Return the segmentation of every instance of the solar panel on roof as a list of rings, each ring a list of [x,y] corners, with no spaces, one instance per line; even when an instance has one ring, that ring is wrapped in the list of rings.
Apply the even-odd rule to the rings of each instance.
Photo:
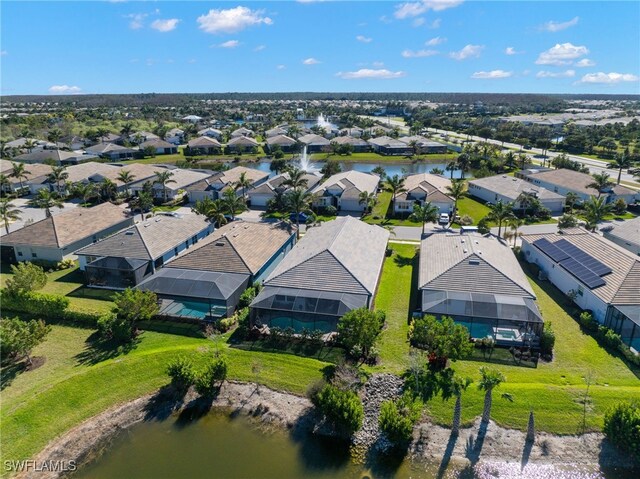
[[[567,258],[560,263],[561,268],[562,267],[572,275],[591,289],[604,285],[606,282],[595,273],[572,258]]]
[[[553,244],[579,263],[591,270],[599,276],[603,276],[612,272],[612,269],[607,266],[565,239],[561,239]]]
[[[533,242],[534,247],[535,246],[552,259],[556,262],[559,262],[565,259],[569,258],[569,255],[564,251],[559,248],[545,238],[541,238]]]

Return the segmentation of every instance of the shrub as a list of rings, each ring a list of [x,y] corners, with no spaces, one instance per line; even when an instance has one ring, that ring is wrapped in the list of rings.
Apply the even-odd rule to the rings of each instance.
[[[69,304],[69,299],[63,296],[33,292],[23,292],[12,294],[4,290],[1,296],[2,304],[2,308],[6,310],[25,313],[41,317],[55,319],[63,319]]]
[[[133,324],[125,318],[120,317],[113,312],[108,312],[100,316],[97,321],[97,329],[101,338],[105,340],[114,340],[118,342],[126,342],[131,340],[134,336]]]
[[[384,323],[384,316],[377,312],[372,311],[366,308],[358,308],[348,312],[340,318],[337,327],[339,342],[350,352],[357,351],[356,355],[368,357],[371,349],[375,343]]]
[[[540,339],[540,344],[541,354],[547,356],[552,356],[555,343],[555,334],[552,328],[552,325],[550,321],[544,323],[543,330]]]
[[[379,424],[380,428],[390,441],[401,444],[410,441],[415,423],[420,419],[422,411],[422,402],[406,391],[400,398],[395,401],[384,401],[381,406],[379,417]]]
[[[458,359],[462,359],[470,355],[473,349],[473,344],[469,339],[469,332],[466,327],[456,324],[451,317],[444,317],[439,320],[431,315],[425,315],[424,317],[413,320],[410,327],[409,336],[412,345],[419,348],[424,349],[429,353],[429,364],[436,369],[443,369],[446,365],[448,359],[455,361]]]
[[[342,390],[335,386],[327,384],[312,397],[312,402],[325,416],[329,420],[338,428],[342,429],[350,435],[361,427],[364,417],[364,409],[361,400],[355,392],[351,391]]]
[[[43,288],[47,282],[47,277],[42,267],[29,262],[21,262],[16,265],[11,265],[12,276],[6,281],[6,289],[13,294],[24,293],[29,292]]]
[[[488,219],[484,218],[479,221],[477,225],[479,233],[484,235],[490,233],[490,228],[488,224]]]
[[[239,300],[238,304],[238,308],[241,309],[249,306],[256,296],[256,289],[253,287],[249,287],[241,294]]]
[[[589,331],[594,332],[598,331],[599,323],[592,317],[591,313],[585,311],[580,314],[578,322],[585,329]]]
[[[50,327],[46,325],[44,321],[40,320],[36,320],[24,321],[16,317],[17,318],[2,318],[0,321],[0,344],[3,346],[0,349],[0,357],[3,361],[7,359],[12,360],[19,360],[25,357],[31,365],[30,353],[32,349],[43,341],[50,330]]]
[[[114,312],[120,317],[127,320],[132,323],[138,321],[149,320],[158,313],[157,295],[154,292],[128,288],[121,292],[114,295]]]
[[[225,355],[218,353],[208,359],[197,375],[195,382],[196,391],[203,396],[209,396],[216,392],[216,382],[223,382],[226,378],[228,370],[228,363]]]
[[[604,343],[606,347],[613,349],[618,349],[622,344],[621,336],[609,328],[602,326],[600,326],[598,330],[599,336],[601,336]]]
[[[234,314],[233,316],[226,318],[221,319],[218,324],[218,329],[222,332],[226,332],[230,330],[237,322],[237,314]]]
[[[614,203],[613,208],[613,212],[618,215],[623,215],[626,213],[627,209],[627,205],[623,198],[618,198]]]
[[[196,379],[196,373],[191,358],[181,356],[169,362],[167,366],[167,373],[171,379],[171,383],[178,391],[184,391],[194,384]]]
[[[460,219],[459,224],[464,226],[468,226],[473,224],[473,219],[468,215],[463,215]]]
[[[575,227],[578,225],[578,221],[576,217],[572,215],[568,214],[564,214],[559,218],[558,223],[558,228],[562,230],[563,229],[565,229]]]
[[[65,260],[58,262],[56,266],[56,270],[63,270],[70,269],[75,267],[75,261],[71,259],[65,259]]]
[[[637,459],[640,459],[640,407],[637,402],[628,403],[622,402],[610,408],[605,414],[604,421],[604,433],[611,442],[620,448],[629,453]]]

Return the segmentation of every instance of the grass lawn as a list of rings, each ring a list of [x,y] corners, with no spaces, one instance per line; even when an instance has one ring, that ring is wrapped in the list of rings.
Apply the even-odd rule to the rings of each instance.
[[[479,201],[468,196],[463,196],[465,197],[460,198],[457,205],[457,214],[461,217],[466,215],[470,216],[473,220],[473,224],[477,224],[480,220],[490,213],[490,208],[483,203]]]
[[[75,268],[47,273],[48,282],[40,292],[67,296],[70,301],[70,309],[83,312],[104,312],[109,311],[112,305],[111,298],[114,292],[105,290],[95,289],[85,287],[83,274],[76,266]],[[4,288],[7,280],[11,275],[8,265],[3,265],[0,274],[0,287]]]
[[[387,213],[391,211],[392,205],[391,207],[392,196],[391,192],[384,190],[377,197],[378,200],[371,213],[363,218],[363,221],[370,224],[375,224],[387,226],[411,226],[420,227],[421,223],[412,221],[407,218],[390,218],[386,217]]]
[[[1,413],[3,439],[2,460],[15,460],[29,458],[42,449],[49,441],[85,420],[116,404],[125,402],[154,391],[169,382],[165,370],[168,361],[180,355],[192,353],[213,345],[213,341],[145,331],[135,348],[127,354],[116,356],[92,349],[87,341],[93,331],[55,324],[46,341],[33,351],[33,355],[46,357],[45,363],[35,370],[19,373],[3,368],[2,409]],[[259,381],[272,388],[303,395],[308,385],[321,377],[328,363],[314,359],[279,353],[248,351],[228,347],[222,344],[229,358],[229,378],[246,381]],[[262,367],[258,378],[252,371],[253,362],[259,362]]]
[[[548,282],[539,282],[530,276],[540,309],[546,321],[551,321],[556,335],[555,357],[551,363],[540,362],[537,368],[492,364],[506,375],[507,381],[494,393],[493,418],[501,425],[526,430],[530,407],[534,409],[537,429],[560,434],[575,434],[583,431],[583,401],[586,389],[585,377],[592,376],[584,427],[586,431],[601,430],[604,411],[618,401],[640,397],[640,371],[633,372],[622,360],[609,354],[590,337],[582,332],[576,322],[563,308],[569,306],[566,298]],[[412,292],[416,288],[417,260],[414,256],[414,247],[410,245],[393,245],[396,254],[386,260],[375,306],[387,312],[387,325],[381,336],[380,349],[380,364],[370,370],[401,374],[408,365],[407,319],[416,301],[407,295],[413,278]],[[473,384],[463,396],[463,421],[468,424],[483,412],[483,393]],[[435,421],[446,425],[450,424],[454,402],[444,402],[437,397],[427,404],[428,411]],[[487,364],[477,360],[465,360],[453,364],[456,371],[477,381],[479,367]],[[513,395],[514,401],[510,402],[500,397],[502,391]]]

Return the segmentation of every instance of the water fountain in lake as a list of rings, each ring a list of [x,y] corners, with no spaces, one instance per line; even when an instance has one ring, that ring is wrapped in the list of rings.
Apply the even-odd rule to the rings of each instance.
[[[329,121],[327,121],[323,114],[319,114],[317,118],[316,125],[321,128],[325,128],[325,131],[329,132],[332,130],[333,126]]]
[[[296,165],[299,169],[307,172],[308,173],[314,173],[319,171],[319,169],[316,165],[311,162],[308,156],[307,151],[307,146],[305,145],[303,149],[302,153],[298,160]]]

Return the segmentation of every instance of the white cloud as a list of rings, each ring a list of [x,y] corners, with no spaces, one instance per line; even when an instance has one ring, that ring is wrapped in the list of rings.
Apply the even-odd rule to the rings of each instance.
[[[4,56],[8,55],[8,52],[5,50],[1,50],[0,52],[0,56]]]
[[[499,70],[494,70],[490,71],[482,71],[476,72],[471,75],[471,78],[476,79],[498,79],[507,78],[512,76],[513,72],[509,71]]]
[[[536,78],[563,78],[574,77],[576,72],[570,69],[562,72],[540,71],[536,74]]]
[[[145,18],[149,15],[146,13],[134,13],[126,15],[125,14],[125,18],[129,19],[129,28],[135,30],[143,28]]]
[[[589,83],[612,84],[623,82],[636,82],[640,81],[640,77],[632,74],[624,74],[613,72],[609,73],[599,72],[584,75],[579,83]]]
[[[507,55],[515,55],[525,53],[522,51],[518,51],[513,47],[507,47],[504,53]]]
[[[401,55],[405,58],[417,58],[433,56],[438,54],[439,52],[435,50],[428,50],[422,49],[424,50],[419,50],[415,51],[411,50],[405,50],[401,52]]]
[[[464,60],[468,58],[479,57],[481,52],[485,46],[468,44],[460,50],[455,52],[450,52],[449,56],[456,60]]]
[[[151,23],[151,28],[152,28],[160,32],[169,32],[175,29],[180,21],[179,19],[174,18],[172,19],[160,19],[156,20]]]
[[[286,66],[282,64],[280,64],[275,67],[279,70],[283,70],[286,69]]]
[[[49,92],[53,94],[76,94],[81,93],[82,89],[77,86],[61,85],[54,85],[49,88]]]
[[[397,5],[394,14],[397,19],[402,19],[419,16],[430,10],[436,11],[440,11],[455,7],[463,3],[463,0],[423,0],[419,2],[410,2]]]
[[[372,39],[371,37],[366,37],[362,35],[358,35],[356,36],[356,40],[357,40],[364,43],[369,43],[373,40]]]
[[[266,45],[259,45],[253,49],[255,50],[253,51],[257,52],[265,50],[267,48]]]
[[[229,9],[211,9],[208,13],[197,18],[199,28],[208,33],[216,34],[223,33],[235,33],[249,27],[263,24],[270,25],[274,22],[272,19],[264,15],[264,10],[252,10],[246,7],[239,6]]]
[[[582,46],[577,46],[570,43],[564,43],[562,44],[557,44],[548,50],[541,53],[535,63],[543,65],[554,65],[558,66],[571,64],[576,59],[589,53],[588,47]]]
[[[437,36],[425,42],[425,45],[428,46],[436,46],[446,42],[446,38],[445,38],[438,36]]]
[[[412,26],[417,28],[425,24],[425,19],[422,17],[417,17],[419,18],[415,18],[412,22]]]
[[[568,21],[564,22],[560,22],[550,21],[541,26],[540,29],[546,31],[552,32],[556,32],[561,31],[576,25],[580,18],[576,16],[572,19]]]
[[[437,29],[440,27],[441,23],[442,20],[439,18],[437,19],[435,19],[429,26],[428,24],[428,28],[433,29]]]
[[[221,48],[235,48],[239,46],[240,44],[241,43],[237,40],[230,40],[217,45],[217,46]]]
[[[592,67],[596,65],[594,61],[590,59],[585,58],[573,64],[577,67],[581,68],[588,67]]]
[[[311,57],[302,61],[303,64],[306,65],[313,65],[321,63],[320,61],[312,57]]]
[[[360,70],[349,72],[339,72],[335,75],[343,79],[392,79],[404,77],[406,73],[402,71],[393,72],[389,70],[385,69],[360,69]]]

